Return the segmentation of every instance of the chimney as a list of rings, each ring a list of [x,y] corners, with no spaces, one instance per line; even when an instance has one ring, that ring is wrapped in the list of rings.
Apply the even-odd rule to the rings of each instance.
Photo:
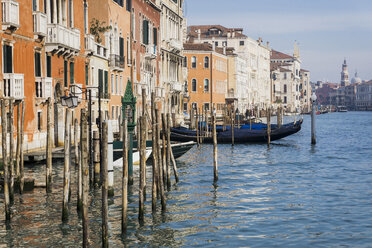
[[[231,36],[230,30],[227,34],[227,37],[230,38]]]
[[[201,31],[199,28],[197,32],[198,32],[198,38],[200,44],[201,41]]]
[[[236,37],[235,36],[235,31],[233,31],[232,34],[232,38]]]
[[[269,48],[270,43],[271,42],[267,41],[267,48]]]

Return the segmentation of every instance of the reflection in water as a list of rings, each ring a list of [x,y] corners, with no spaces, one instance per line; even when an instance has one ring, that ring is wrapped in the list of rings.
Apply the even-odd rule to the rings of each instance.
[[[237,145],[233,147],[227,144],[218,146],[219,181],[213,185],[213,170],[212,145],[204,145],[195,147],[178,161],[180,182],[167,193],[167,211],[162,214],[160,201],[155,215],[151,215],[151,183],[147,184],[147,199],[143,225],[138,224],[138,177],[134,186],[129,187],[129,231],[127,237],[121,237],[121,169],[115,169],[115,196],[109,200],[109,227],[111,247],[213,247],[221,244],[230,247],[248,247],[252,246],[267,247],[277,246],[312,247],[346,246],[350,247],[371,245],[372,241],[372,190],[372,169],[370,165],[372,158],[372,141],[370,137],[372,125],[364,125],[372,119],[371,113],[356,113],[350,112],[343,115],[337,113],[317,117],[317,146],[310,146],[310,119],[305,117],[303,130],[295,135],[273,143],[269,149],[266,144]],[[72,192],[69,221],[61,224],[63,163],[58,163],[53,166],[54,179],[53,192],[47,195],[44,189],[37,189],[21,196],[17,194],[12,209],[13,218],[7,229],[3,211],[3,194],[0,195],[0,246],[19,247],[81,247],[82,228],[81,220],[76,211],[76,168],[72,168]],[[92,247],[101,247],[101,191],[97,189],[91,192],[91,200],[89,204],[89,224]],[[40,164],[26,166],[26,177],[34,177],[39,183],[44,181],[45,166]]]

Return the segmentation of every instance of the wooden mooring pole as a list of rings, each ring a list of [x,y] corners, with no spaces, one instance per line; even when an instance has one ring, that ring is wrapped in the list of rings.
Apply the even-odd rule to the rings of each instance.
[[[167,112],[166,119],[167,120],[163,119],[163,123],[165,124],[165,130],[167,142],[166,150],[167,156],[166,168],[167,178],[167,187],[168,191],[170,191],[171,185],[171,168],[170,170],[171,153],[170,134],[170,114],[168,113]]]
[[[102,169],[103,167],[102,176],[102,247],[107,248],[108,246],[108,237],[109,239],[108,230],[108,123],[103,121],[102,132]]]
[[[177,183],[179,180],[177,169],[176,161],[175,161],[171,146],[170,134],[171,132],[171,125],[170,116],[171,115],[167,114],[167,141],[168,145],[167,146],[168,156],[169,156],[168,160],[171,160],[173,167],[174,176]],[[169,180],[170,182],[170,163],[168,167]]]
[[[64,170],[63,189],[63,193],[62,214],[62,219],[63,221],[67,221],[69,213],[68,206],[69,196],[70,174],[70,146],[71,124],[71,114],[70,109],[66,108],[65,125],[65,130],[64,151]]]
[[[146,129],[146,119],[145,115],[140,117],[139,127],[138,127],[140,131],[140,141],[139,139],[140,145],[140,150],[139,148],[140,156],[140,172],[139,193],[139,213],[138,218],[140,222],[142,222],[144,218],[144,207],[145,181],[145,177],[144,172],[145,174],[146,158],[146,137],[145,133]]]
[[[76,166],[78,166],[79,157],[78,146],[79,141],[78,140],[78,120],[79,119],[75,118],[74,123],[74,153],[75,161],[74,159],[75,165]]]
[[[156,210],[157,196],[157,182],[158,178],[157,171],[158,162],[157,151],[157,142],[156,138],[157,126],[155,108],[155,94],[153,91],[151,94],[151,109],[152,129],[152,159],[153,157],[152,164],[152,210],[154,214]]]
[[[164,157],[162,157],[162,151],[161,146],[162,140],[160,136],[161,136],[161,130],[160,125],[161,121],[160,112],[157,106],[155,106],[156,124],[157,122],[156,129],[156,134],[157,152],[159,163],[157,167],[158,181],[158,188],[160,192],[161,202],[163,212],[164,211],[166,211],[166,199],[164,189],[164,183],[163,176],[164,178],[163,169],[163,161]],[[164,142],[163,144],[163,149],[164,147]]]
[[[167,185],[167,181],[168,181],[167,177],[167,173],[166,166],[167,160],[166,153],[167,155],[166,142],[166,128],[164,120],[165,120],[165,116],[163,112],[161,115],[162,125],[162,168],[163,182],[163,186]]]
[[[212,116],[213,128],[213,156],[214,174],[214,182],[216,183],[218,180],[218,172],[217,155],[217,140],[216,123],[216,116],[214,112]]]
[[[235,108],[233,104],[232,106],[233,110],[232,110],[231,114],[232,112],[231,121],[231,126],[232,142],[232,146],[234,146],[234,135],[235,119]]]
[[[199,131],[199,121],[198,110],[196,107],[196,115],[195,122],[197,137],[197,146],[200,146],[200,142],[199,137],[200,136]]]
[[[21,145],[20,147],[21,141],[21,102],[18,102],[17,105],[17,138],[16,157],[16,181],[19,186],[20,180],[20,163]]]
[[[19,179],[20,185],[20,191],[21,195],[23,193],[24,185],[24,158],[23,154],[24,154],[23,148],[24,136],[24,129],[25,111],[25,101],[22,101],[22,111],[21,120],[20,139],[20,181]]]
[[[83,185],[82,198],[83,209],[82,213],[83,239],[83,247],[89,247],[89,229],[88,206],[89,183],[89,178],[88,155],[88,129],[87,116],[86,111],[82,108],[81,117],[81,123],[82,128],[81,135],[82,165],[82,181]]]
[[[51,104],[51,99],[49,96],[47,103],[47,142],[46,161],[46,192],[51,192],[52,186],[52,145],[53,147],[52,140],[52,128],[51,115],[52,115],[51,111],[52,103]]]
[[[126,116],[125,115],[123,122],[124,122],[123,127],[123,154],[122,156],[123,160],[123,164],[122,185],[122,235],[126,235],[127,231],[128,220],[127,216],[128,202],[128,151],[129,147],[128,132],[128,120]]]
[[[10,114],[9,124],[8,122],[10,133],[9,131],[10,141],[9,161],[10,165],[10,179],[9,186],[10,196],[9,194],[10,200],[10,204],[13,204],[14,200],[14,153],[14,110],[13,101],[11,98],[9,101],[9,116]]]
[[[268,147],[270,147],[271,139],[271,108],[269,107],[266,112],[267,112],[267,143]]]
[[[4,197],[5,217],[8,222],[11,218],[10,209],[9,184],[9,180],[8,182],[9,176],[8,168],[7,145],[7,125],[6,104],[6,100],[1,100],[1,112],[2,140],[2,155],[3,159],[4,175]]]
[[[100,183],[100,142],[99,135],[98,131],[94,131],[93,134],[93,153],[94,177],[94,185],[98,186]]]

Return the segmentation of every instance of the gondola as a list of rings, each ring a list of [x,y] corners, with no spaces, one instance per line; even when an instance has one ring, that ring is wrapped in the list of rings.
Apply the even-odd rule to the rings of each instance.
[[[266,128],[262,129],[258,129],[240,128],[234,127],[234,143],[267,143],[267,132]],[[288,136],[296,133],[301,130],[302,120],[292,123],[286,124],[278,128],[278,127],[271,130],[271,142]],[[183,142],[192,141],[197,142],[197,135],[196,131],[183,128],[172,128],[171,131],[171,137],[170,137],[172,141],[178,141]],[[232,143],[232,134],[231,129],[224,131],[221,129],[217,129],[217,143]],[[213,139],[209,136],[210,137],[203,137],[203,143],[213,143]]]

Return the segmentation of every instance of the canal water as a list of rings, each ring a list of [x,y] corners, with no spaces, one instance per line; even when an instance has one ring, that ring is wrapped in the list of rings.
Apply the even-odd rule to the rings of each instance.
[[[126,240],[120,236],[121,200],[121,169],[115,169],[115,195],[109,202],[110,247],[274,247],[372,247],[372,112],[349,112],[347,113],[334,113],[317,116],[317,146],[310,146],[310,116],[305,116],[302,130],[294,135],[273,143],[269,150],[265,144],[253,145],[218,145],[219,180],[217,185],[213,185],[212,146],[204,145],[199,148],[195,147],[178,160],[180,182],[167,193],[167,213],[161,214],[160,208],[154,217],[151,213],[151,188],[147,190],[146,214],[144,224],[140,225],[137,220],[138,198],[138,183],[131,187],[129,203],[129,231]],[[69,222],[61,223],[63,163],[56,163],[54,167],[54,183],[53,193],[46,195],[43,189],[36,189],[21,196],[17,195],[12,210],[12,222],[7,225],[4,219],[3,194],[0,194],[0,247],[79,247],[82,243],[82,232],[81,221],[76,211],[76,189],[75,170],[72,179],[72,193]],[[89,210],[90,226],[90,236],[92,247],[100,247],[101,229],[100,202],[100,190],[92,191]],[[45,165],[40,164],[26,167],[26,176],[35,178],[39,181],[44,181]]]

